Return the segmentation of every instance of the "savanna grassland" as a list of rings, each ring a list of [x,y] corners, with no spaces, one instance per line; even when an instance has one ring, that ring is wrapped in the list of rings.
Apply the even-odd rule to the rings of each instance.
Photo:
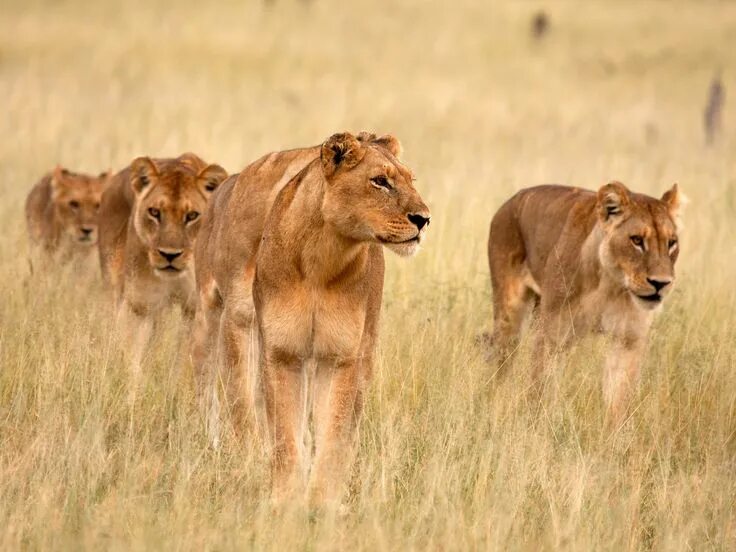
[[[736,115],[736,4],[725,2],[550,2],[551,31],[542,43],[532,43],[528,22],[538,2],[327,1],[227,2],[42,2],[3,0],[0,10],[0,465],[0,549],[259,549],[356,550],[413,549],[736,550]],[[42,273],[30,259],[21,207],[31,184],[57,163],[86,172],[121,168],[137,155],[172,156],[190,150],[235,172],[266,151],[316,144],[338,130],[395,132],[434,218],[420,255],[408,260],[388,256],[380,353],[363,421],[343,517],[310,518],[300,511],[274,516],[268,500],[268,471],[261,447],[226,430],[220,450],[209,448],[190,373],[175,365],[178,312],[168,313],[146,362],[143,388],[133,405],[127,402],[127,374],[113,331],[113,314],[96,272],[65,270]],[[659,195],[677,181],[688,196],[677,286],[655,324],[638,394],[623,427],[607,430],[600,386],[603,342],[587,339],[563,357],[540,404],[530,400],[527,341],[514,368],[500,378],[484,361],[475,337],[491,328],[491,305],[485,250],[489,218],[516,189],[548,181],[596,188],[615,177],[637,190]],[[714,148],[704,147],[702,114],[708,83],[720,67],[727,91],[724,134]]]

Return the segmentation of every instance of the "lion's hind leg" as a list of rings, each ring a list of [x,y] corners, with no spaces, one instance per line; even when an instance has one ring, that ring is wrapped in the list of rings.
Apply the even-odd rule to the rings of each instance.
[[[522,237],[515,223],[508,213],[501,209],[492,222],[488,248],[489,265],[491,277],[493,300],[493,329],[490,341],[491,354],[490,358],[501,367],[506,365],[517,348],[523,324],[528,314],[539,304],[540,296],[539,288],[532,275],[526,262],[526,251]]]
[[[252,272],[249,277],[231,284],[223,298],[223,310],[219,328],[218,353],[219,380],[218,385],[224,393],[227,405],[227,412],[234,430],[241,435],[255,429],[256,434],[263,428],[264,419],[259,368],[259,345],[257,335],[257,326],[252,291]]]
[[[528,285],[530,276],[522,270],[514,274],[507,274],[495,285],[493,293],[494,323],[491,341],[492,353],[497,362],[503,364],[509,361],[518,348],[520,338],[524,322],[539,300],[539,296],[533,288]]]
[[[528,267],[526,246],[516,218],[516,210],[512,200],[502,206],[494,216],[491,222],[488,244],[488,257],[492,288],[493,302],[493,329],[490,340],[490,360],[498,365],[500,369],[506,365],[517,348],[523,324],[527,315],[539,301],[539,288]]]
[[[217,394],[217,376],[219,372],[217,346],[223,309],[222,299],[218,291],[213,285],[210,289],[201,291],[199,304],[194,319],[191,349],[191,359],[195,374],[197,397],[201,412],[205,420],[208,440],[215,449],[219,446],[219,428],[220,406]]]

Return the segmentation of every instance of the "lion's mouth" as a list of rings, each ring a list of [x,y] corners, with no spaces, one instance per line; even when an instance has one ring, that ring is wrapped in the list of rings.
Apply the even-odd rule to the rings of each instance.
[[[168,266],[161,267],[157,267],[156,271],[157,270],[161,272],[168,273],[176,273],[181,272],[182,269],[176,267],[172,265],[166,265]]]
[[[385,238],[379,236],[378,239],[381,243],[395,245],[419,243],[420,239],[420,234],[413,237],[406,240],[400,241],[396,241]]]
[[[635,294],[636,296],[637,297],[643,301],[654,304],[658,303],[662,301],[662,297],[659,293],[655,293],[648,295],[643,295]]]

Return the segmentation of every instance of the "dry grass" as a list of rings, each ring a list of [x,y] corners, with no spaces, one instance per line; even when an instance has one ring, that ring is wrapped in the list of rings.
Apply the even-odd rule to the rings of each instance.
[[[0,8],[0,194],[0,549],[534,549],[736,549],[736,313],[735,274],[736,165],[733,109],[727,106],[726,134],[719,147],[706,151],[700,122],[706,87],[716,67],[725,68],[726,91],[736,90],[736,6],[730,3],[558,2],[550,4],[551,34],[543,45],[530,44],[527,25],[535,3],[456,0],[450,8],[427,2],[278,2],[269,10],[258,3],[66,2],[48,3],[6,0]],[[118,169],[138,154],[171,155],[190,149],[235,171],[265,151],[315,143],[339,129],[395,131],[434,215],[426,247],[414,260],[389,259],[379,365],[360,432],[360,445],[345,518],[310,521],[301,513],[274,518],[267,503],[267,475],[262,451],[227,434],[221,451],[208,450],[189,375],[177,376],[173,360],[176,313],[168,317],[147,363],[145,391],[131,408],[126,401],[126,373],[111,333],[111,319],[98,282],[74,272],[29,277],[22,209],[25,194],[39,175],[57,162],[82,170]],[[566,360],[540,406],[527,402],[528,372],[522,364],[504,378],[494,378],[473,344],[475,335],[490,326],[490,294],[484,251],[489,218],[505,197],[520,187],[553,180],[593,188],[614,177],[640,190],[658,194],[678,180],[690,197],[677,290],[657,321],[633,414],[620,432],[605,432],[599,387],[601,343],[583,342]]]

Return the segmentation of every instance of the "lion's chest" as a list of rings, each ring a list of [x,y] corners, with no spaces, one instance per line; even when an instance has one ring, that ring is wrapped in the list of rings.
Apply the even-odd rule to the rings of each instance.
[[[357,356],[361,342],[365,319],[365,307],[360,301],[356,302],[346,295],[322,289],[311,289],[305,285],[295,285],[288,292],[275,295],[264,302],[259,315],[267,347],[279,350],[302,359],[349,358]]]
[[[194,310],[196,296],[195,291],[194,274],[190,268],[179,275],[171,277],[158,277],[153,275],[148,278],[139,278],[126,282],[125,294],[129,301],[142,304],[154,308],[162,308],[173,303],[178,304],[187,309]]]
[[[585,296],[581,302],[581,307],[576,326],[582,329],[611,336],[613,338],[629,342],[639,340],[645,336],[651,323],[651,316],[634,305],[627,295],[619,295],[612,297],[603,291],[598,290]]]

